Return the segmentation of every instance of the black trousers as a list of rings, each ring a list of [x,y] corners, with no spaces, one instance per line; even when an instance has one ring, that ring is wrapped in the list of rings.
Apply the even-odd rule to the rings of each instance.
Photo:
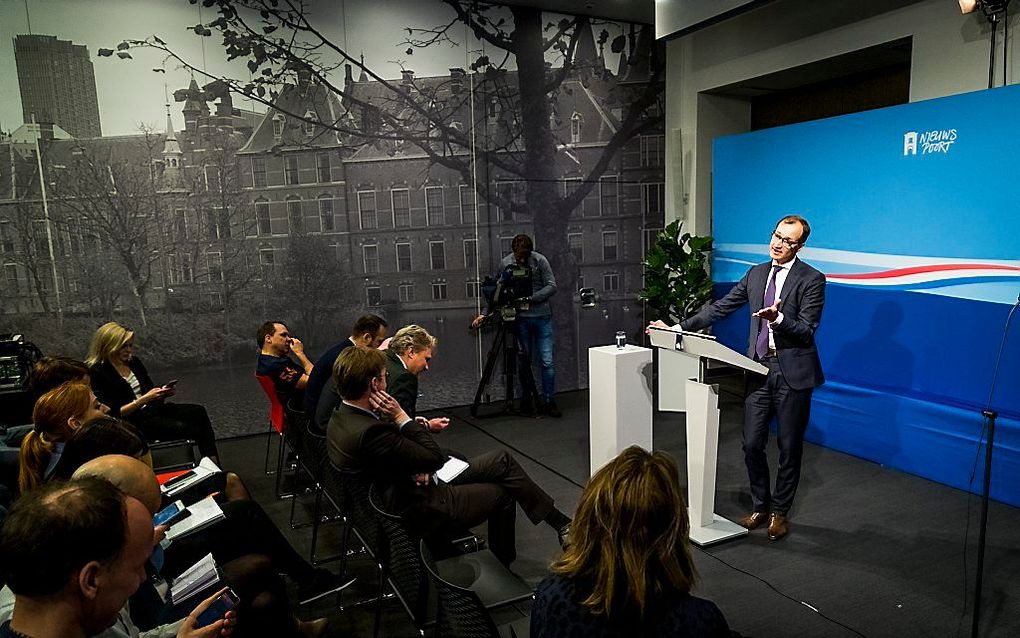
[[[749,374],[745,404],[745,416],[743,434],[743,447],[754,511],[771,512],[786,516],[791,506],[800,478],[804,433],[808,423],[813,389],[793,390],[786,382],[777,358],[771,357],[761,360],[770,370],[765,378]],[[774,490],[770,489],[770,473],[766,453],[772,419],[778,419],[777,440],[779,452],[779,463]]]
[[[202,456],[219,458],[215,436],[208,414],[204,406],[196,404],[167,402],[161,405],[155,405],[132,414],[128,417],[149,440],[193,439],[197,444]]]
[[[433,529],[456,531],[476,526],[488,520],[489,547],[502,562],[508,564],[516,558],[515,535],[516,502],[535,525],[543,521],[554,508],[553,498],[533,481],[508,451],[494,451],[467,459],[470,466],[449,484],[440,483],[428,486],[424,515],[432,519],[427,526]]]
[[[220,566],[249,554],[260,554],[266,556],[272,561],[276,571],[285,573],[298,583],[304,582],[314,577],[313,567],[297,553],[258,503],[251,500],[235,500],[219,504],[226,518],[204,529],[173,541],[166,551],[162,573],[172,579],[210,552]]]

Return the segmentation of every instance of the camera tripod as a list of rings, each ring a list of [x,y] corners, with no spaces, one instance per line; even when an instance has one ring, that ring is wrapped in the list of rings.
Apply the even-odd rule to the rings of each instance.
[[[517,413],[513,408],[514,392],[514,377],[519,373],[521,380],[523,400],[531,399],[533,405],[538,405],[539,397],[532,370],[530,356],[521,342],[516,321],[504,319],[496,316],[497,326],[495,337],[484,364],[483,371],[470,411],[472,417],[478,417],[478,409],[485,391],[490,381],[498,356],[502,350],[505,381],[505,396],[503,409],[496,413],[484,415],[485,417]]]

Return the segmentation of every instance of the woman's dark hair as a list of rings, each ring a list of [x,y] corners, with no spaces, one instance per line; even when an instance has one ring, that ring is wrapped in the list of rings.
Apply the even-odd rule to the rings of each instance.
[[[30,387],[33,398],[37,399],[44,394],[68,381],[83,381],[87,383],[90,376],[90,370],[85,363],[68,357],[58,356],[48,356],[40,359],[34,364],[31,374]]]
[[[120,419],[106,416],[90,420],[77,430],[70,439],[65,442],[63,452],[53,472],[53,478],[64,480],[70,479],[74,472],[82,465],[96,458],[112,454],[123,455],[137,458],[147,453],[149,448],[145,440],[131,423]]]
[[[643,618],[649,604],[671,594],[689,592],[697,576],[688,545],[689,523],[676,463],[670,455],[662,451],[650,452],[632,445],[595,473],[582,494],[571,529],[571,543],[560,559],[553,563],[552,571],[585,583],[586,597],[582,602],[595,614],[614,618],[629,617]]]

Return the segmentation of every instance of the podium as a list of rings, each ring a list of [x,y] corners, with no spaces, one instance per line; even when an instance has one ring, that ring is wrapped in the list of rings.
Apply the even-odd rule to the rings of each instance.
[[[719,431],[718,386],[702,383],[706,361],[716,361],[766,376],[767,367],[721,344],[713,336],[664,328],[648,327],[652,346],[659,348],[661,357],[682,356],[677,353],[686,353],[700,358],[702,373],[696,378],[685,381],[688,487],[688,510],[690,522],[690,540],[700,546],[706,546],[748,534],[746,529],[731,521],[714,513]]]

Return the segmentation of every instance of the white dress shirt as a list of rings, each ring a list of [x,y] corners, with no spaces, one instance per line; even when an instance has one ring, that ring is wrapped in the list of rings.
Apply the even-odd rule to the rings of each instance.
[[[782,300],[782,289],[794,263],[798,258],[793,259],[784,264],[778,264],[773,260],[769,275],[770,279],[773,275],[774,267],[779,265],[779,270],[775,272],[775,300]],[[775,321],[769,323],[769,330],[768,345],[769,349],[774,351],[776,349],[774,337],[773,326],[783,323],[784,315],[780,311]],[[768,281],[766,281],[766,292],[768,287]],[[763,304],[765,298],[763,293]]]

